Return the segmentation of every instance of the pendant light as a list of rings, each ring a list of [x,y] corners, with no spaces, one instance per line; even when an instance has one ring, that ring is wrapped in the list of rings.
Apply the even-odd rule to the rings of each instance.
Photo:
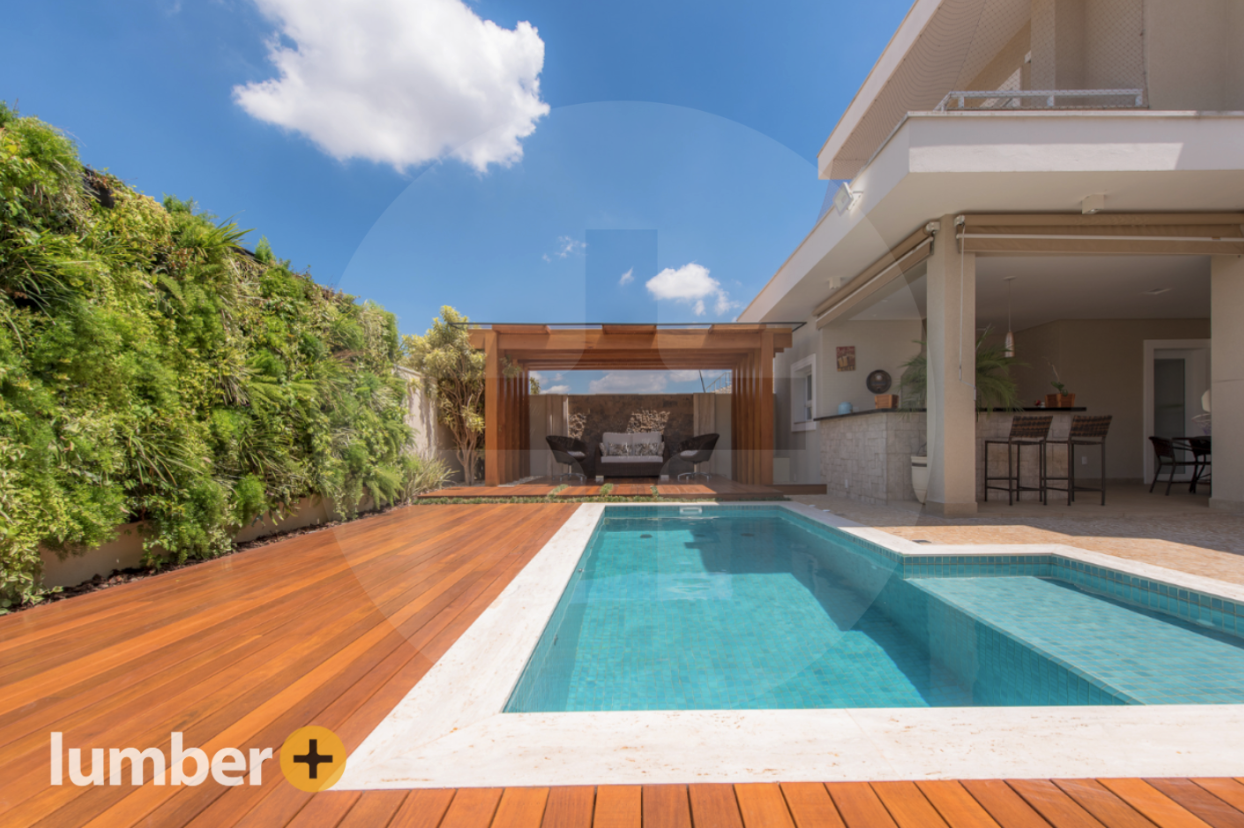
[[[1014,335],[1012,331],[1011,314],[1011,283],[1017,277],[1009,277],[1005,280],[1008,286],[1008,321],[1007,330],[1004,343],[1004,355],[1008,358],[1012,358],[1015,356]]]

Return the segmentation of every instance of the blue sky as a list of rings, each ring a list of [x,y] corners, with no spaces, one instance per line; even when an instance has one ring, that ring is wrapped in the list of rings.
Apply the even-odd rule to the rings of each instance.
[[[203,207],[268,237],[277,254],[329,284],[387,306],[406,333],[421,332],[442,303],[483,321],[710,321],[730,319],[763,285],[815,221],[826,187],[815,174],[814,156],[908,8],[904,0],[851,3],[828,0],[771,4],[635,1],[624,4],[514,0],[136,0],[108,4],[46,0],[6,8],[6,48],[0,52],[0,98],[71,133],[86,163],[111,170],[147,194],[192,197]],[[575,389],[689,390],[687,377],[632,377],[630,384],[593,375],[547,381]]]

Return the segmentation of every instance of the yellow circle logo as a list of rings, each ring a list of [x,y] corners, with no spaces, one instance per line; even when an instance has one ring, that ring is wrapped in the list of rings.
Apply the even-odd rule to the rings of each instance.
[[[280,767],[288,781],[300,790],[313,793],[329,789],[339,780],[346,767],[346,751],[342,742],[331,730],[318,726],[307,726],[297,730],[286,739],[280,750]]]

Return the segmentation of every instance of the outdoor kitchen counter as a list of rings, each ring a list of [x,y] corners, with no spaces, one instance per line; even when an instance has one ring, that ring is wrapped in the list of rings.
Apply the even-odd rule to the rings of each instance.
[[[828,494],[877,503],[916,499],[911,481],[911,455],[923,453],[926,439],[926,412],[919,409],[875,409],[816,418],[820,448],[820,467]],[[980,411],[977,420],[976,436],[977,498],[984,500],[985,440],[1006,440],[1014,412]],[[1073,414],[1086,412],[1084,407],[1058,409],[1026,408],[1023,413],[1047,413],[1053,415],[1049,440],[1066,440]],[[1066,451],[1062,446],[1047,448],[1048,475],[1057,477],[1066,475]],[[1037,448],[1025,448],[1022,468],[1024,485],[1037,486]],[[990,452],[990,476],[1005,476],[1007,467],[1006,450],[994,446]],[[1100,468],[1094,455],[1084,470]],[[1037,500],[1036,492],[1023,492],[1023,500]],[[1005,492],[991,492],[991,496],[1006,498]]]

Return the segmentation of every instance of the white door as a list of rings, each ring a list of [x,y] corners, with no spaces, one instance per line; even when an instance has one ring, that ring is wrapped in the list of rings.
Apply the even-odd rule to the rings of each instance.
[[[1146,342],[1146,376],[1144,449],[1146,481],[1152,481],[1156,463],[1149,436],[1156,436],[1165,438],[1199,436],[1206,431],[1198,417],[1203,414],[1202,397],[1210,387],[1210,354],[1208,340]],[[1191,478],[1192,467],[1185,467],[1176,474],[1175,480],[1187,480]],[[1180,453],[1180,459],[1191,461],[1191,455]]]

